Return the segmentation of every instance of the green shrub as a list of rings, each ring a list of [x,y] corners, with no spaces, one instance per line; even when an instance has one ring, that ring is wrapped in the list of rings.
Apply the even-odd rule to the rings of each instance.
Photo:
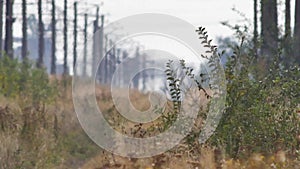
[[[21,106],[31,105],[32,104],[38,107],[39,106],[54,100],[57,93],[56,87],[49,83],[48,75],[44,69],[40,69],[34,68],[32,63],[28,60],[22,63],[16,59],[12,59],[7,56],[3,56],[0,60],[0,94],[5,96],[5,97],[17,99],[20,103]]]
[[[273,153],[279,150],[285,150],[294,153],[298,144],[296,139],[299,134],[300,125],[297,113],[297,106],[299,106],[300,90],[300,70],[298,66],[291,66],[287,68],[283,67],[283,63],[279,62],[279,56],[273,56],[272,62],[266,64],[262,62],[263,59],[257,62],[253,59],[252,49],[247,40],[243,39],[241,45],[234,48],[234,55],[228,61],[226,66],[227,90],[226,109],[215,134],[210,140],[213,145],[221,147],[232,157],[240,157],[254,152],[269,153]]]
[[[287,151],[293,155],[299,149],[297,139],[300,134],[300,122],[297,113],[300,101],[300,69],[297,65],[285,67],[283,61],[280,61],[280,53],[272,57],[272,62],[268,63],[264,62],[263,56],[257,60],[254,56],[250,37],[244,36],[241,30],[237,34],[241,42],[238,46],[227,45],[233,47],[228,51],[233,51],[233,56],[229,57],[225,69],[227,88],[226,107],[221,120],[213,136],[208,140],[208,144],[218,147],[226,152],[230,157],[241,157],[256,152],[269,154],[282,150]],[[180,100],[178,103],[178,96],[180,96],[181,89],[180,77],[173,73],[180,69],[176,67],[171,68],[172,60],[167,65],[166,71],[170,85],[170,91],[174,104],[173,108],[177,111]],[[199,34],[202,40],[201,44],[212,47],[212,51],[205,53],[208,55],[215,55],[222,56],[216,53],[215,47],[211,46],[204,31],[201,27]],[[198,134],[192,133],[192,137],[188,137],[189,142],[194,142]],[[191,72],[187,71],[184,76],[192,77],[196,76]],[[200,86],[199,90],[202,89],[200,83],[195,81]],[[211,77],[209,84],[215,78]],[[184,67],[184,65],[179,65],[179,67]],[[209,58],[214,56],[206,56]]]

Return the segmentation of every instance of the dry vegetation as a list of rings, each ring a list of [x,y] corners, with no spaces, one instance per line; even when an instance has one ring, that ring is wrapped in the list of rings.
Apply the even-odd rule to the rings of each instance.
[[[283,69],[276,61],[269,65],[270,70],[263,70],[258,66],[250,62],[252,54],[248,47],[238,46],[233,49],[234,56],[228,60],[225,71],[227,83],[227,89],[226,108],[221,120],[214,134],[204,145],[200,145],[197,139],[205,121],[209,104],[209,96],[210,90],[203,91],[198,89],[191,89],[187,103],[196,103],[200,108],[193,128],[189,135],[174,148],[162,154],[149,158],[140,159],[120,157],[103,150],[90,140],[82,129],[76,117],[72,97],[71,78],[59,77],[59,81],[54,77],[50,77],[42,70],[33,68],[29,65],[19,63],[6,57],[1,58],[0,65],[0,169],[31,168],[48,168],[119,169],[204,169],[295,169],[300,168],[300,142],[299,135],[300,123],[297,115],[299,111],[300,71],[299,67],[293,66]],[[152,109],[161,116],[154,121],[145,124],[135,123],[123,117],[115,108],[118,103],[124,111],[128,111],[129,105],[120,98],[113,103],[109,87],[96,86],[96,97],[98,105],[109,124],[116,130],[125,135],[141,138],[154,136],[168,129],[177,117],[178,107],[182,106],[180,99],[174,100],[180,90],[176,78],[168,77],[173,80],[174,95],[171,94],[172,101],[168,100],[162,107]],[[130,90],[130,102],[138,110],[143,111],[149,109],[151,94]],[[217,52],[214,46],[210,46],[207,36],[200,35],[212,50],[207,53]],[[128,91],[124,89],[113,89],[118,91],[118,96],[124,95]],[[193,77],[189,68],[185,67],[190,77]],[[172,77],[171,66],[169,72]],[[80,90],[87,90],[83,86]],[[241,58],[238,62],[235,58]],[[250,74],[254,78],[249,78]]]
[[[225,152],[213,147],[206,145],[199,145],[196,141],[192,142],[188,142],[187,140],[183,140],[182,143],[171,150],[163,154],[154,157],[138,159],[118,156],[103,150],[98,155],[94,157],[81,167],[84,169],[119,169],[117,168],[128,169],[134,168],[141,169],[183,169],[214,169],[218,168],[227,169],[239,169],[243,168],[248,169],[267,169],[284,168],[291,169],[300,168],[300,162],[295,157],[290,155],[284,151],[279,151],[274,154],[265,155],[257,153],[249,154],[249,157],[235,159],[231,158]],[[137,137],[142,137],[151,136],[160,132],[148,129],[154,126],[157,128],[162,124],[159,119],[149,124],[137,125],[134,123],[123,119],[114,108],[114,105],[111,100],[109,90],[106,88],[98,88],[97,92],[97,96],[99,107],[101,107],[106,117],[116,129],[125,134]],[[133,90],[131,93],[131,100],[133,105],[136,105],[136,108],[140,110],[145,110],[149,107],[149,103],[148,99],[149,95],[140,93]],[[203,93],[200,93],[203,102],[207,102]],[[205,112],[205,107],[201,110]],[[198,122],[203,119],[198,118]],[[141,133],[146,133],[145,135],[141,135]],[[170,103],[165,106],[170,106]],[[137,129],[139,134],[136,133]],[[119,126],[121,124],[124,126]]]
[[[273,155],[268,156],[264,156],[260,154],[253,154],[249,157],[245,159],[236,159],[228,158],[220,159],[218,152],[211,148],[200,148],[200,155],[196,159],[189,157],[187,153],[183,155],[181,154],[175,154],[170,152],[150,158],[140,159],[125,158],[119,156],[115,156],[106,152],[104,152],[93,158],[81,168],[86,169],[150,169],[218,169],[216,168],[223,169],[296,169],[300,168],[300,164],[299,161],[293,160],[287,157],[286,153],[281,151]]]
[[[1,140],[0,149],[0,154],[1,168],[77,168],[80,166],[84,169],[115,169],[113,168],[130,169],[134,168],[141,169],[182,169],[196,169],[212,169],[216,168],[233,169],[245,168],[248,169],[299,168],[300,166],[295,157],[289,155],[283,151],[278,151],[278,153],[271,155],[265,155],[254,153],[243,159],[232,159],[225,153],[213,147],[203,145],[199,145],[196,141],[190,142],[183,140],[181,144],[169,151],[163,154],[154,157],[142,159],[127,158],[114,155],[98,147],[85,135],[80,126],[73,108],[71,93],[70,82],[67,85],[67,90],[61,90],[55,101],[44,105],[46,107],[40,107],[36,108],[32,106],[20,107],[18,99],[9,99],[1,96],[0,113],[0,136]],[[115,109],[108,88],[104,87],[96,89],[96,95],[98,103],[108,121],[119,131],[135,137],[144,137],[154,135],[160,132],[159,130],[148,130],[155,126],[161,126],[162,122],[160,118],[154,122],[140,126],[132,122],[125,120]],[[144,110],[149,109],[148,94],[142,94],[137,91],[133,90],[130,93],[131,102],[139,110]],[[169,101],[165,107],[171,106]],[[205,97],[201,100],[205,102]],[[202,110],[205,112],[205,106]],[[201,121],[201,117],[197,120]],[[51,83],[56,83],[55,80]]]

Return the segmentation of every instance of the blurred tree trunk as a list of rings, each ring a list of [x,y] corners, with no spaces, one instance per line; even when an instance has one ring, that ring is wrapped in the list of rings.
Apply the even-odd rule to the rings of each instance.
[[[55,13],[56,9],[55,4],[55,0],[52,0],[52,22],[51,20],[52,26],[51,24],[52,28],[52,45],[51,62],[51,74],[54,75],[56,74],[56,18]]]
[[[257,16],[257,0],[254,0],[254,35],[253,39],[254,49],[254,55],[256,59],[257,57],[258,41],[258,23],[257,19],[258,21]]]
[[[6,23],[5,30],[6,28],[5,39],[5,45],[4,47],[7,55],[11,58],[13,58],[13,23],[15,19],[13,17],[13,0],[6,0]]]
[[[27,11],[26,6],[26,0],[22,0],[22,23],[23,21],[22,26],[22,58],[24,62],[27,58],[27,16],[26,9]]]
[[[38,0],[38,28],[39,34],[38,55],[39,53],[38,57],[37,66],[38,68],[42,68],[43,64],[44,46],[44,26],[42,18],[42,0]]]
[[[278,16],[277,9],[277,1],[275,0],[261,0],[261,14],[262,12],[261,19],[261,32],[262,42],[261,53],[265,58],[267,62],[271,60],[273,55],[277,54],[278,44],[278,24],[277,20]]]
[[[104,58],[105,56],[104,61],[105,66],[104,73],[104,84],[108,84],[108,75],[109,71],[108,73],[109,69],[109,59],[108,44],[108,35],[105,35],[104,40],[105,38],[105,42],[104,53],[105,53]]]
[[[283,60],[286,65],[290,65],[289,64],[292,60],[290,59],[294,58],[292,56],[292,45],[291,28],[291,11],[290,0],[285,0],[285,32],[282,46],[284,50],[284,56]]]
[[[3,8],[4,0],[0,0],[0,57],[1,59],[2,53],[3,47],[2,49],[3,43],[2,44],[3,41]]]
[[[138,66],[138,70],[141,70],[139,69],[144,70],[142,69],[140,68],[141,62],[140,64],[141,60],[140,54],[139,49],[140,51],[139,47],[136,48],[135,57],[136,59],[135,60],[139,63],[135,66]],[[139,81],[141,78],[141,76],[139,72],[138,75],[137,73],[133,80],[133,86],[135,89],[139,89]]]
[[[88,34],[87,36],[88,19],[88,14],[84,14],[84,49],[83,64],[83,75],[86,76],[87,74],[87,69],[86,71],[87,67],[87,38]]]
[[[75,69],[77,58],[77,3],[79,2],[74,2],[74,30],[73,28],[74,34],[73,50],[73,73],[75,76],[76,72],[76,67]]]
[[[67,0],[64,0],[64,31],[63,29],[64,35],[64,67],[63,65],[64,71],[64,75],[67,75],[68,73],[67,67],[68,69],[67,63],[68,47],[67,38],[68,40],[67,35]]]
[[[98,50],[99,52],[98,48],[99,49],[98,45],[99,39],[98,35],[100,35],[96,32],[99,30],[99,6],[97,6],[96,14],[96,18],[94,22],[93,39],[93,51],[92,68],[92,74],[96,73],[96,68],[97,58],[99,57],[99,53]]]
[[[117,48],[113,47],[110,52],[111,55],[110,56],[109,69],[110,67],[109,72],[109,84],[112,84],[113,80],[112,82],[113,75],[116,69],[116,49]]]
[[[285,36],[287,37],[291,37],[291,13],[290,0],[286,0],[285,3]]]
[[[100,58],[98,59],[103,59],[104,57],[104,62],[103,60],[102,65],[105,63],[106,59],[104,55],[104,19],[105,19],[104,15],[101,15],[101,21],[100,30],[99,30],[100,32],[99,39],[100,37],[99,42],[99,56]],[[106,66],[102,66],[102,67],[100,65],[100,70],[98,70],[99,77],[99,81],[103,83],[104,83],[105,79],[105,72]]]
[[[298,64],[300,64],[300,0],[296,0],[295,11],[295,20],[294,35],[295,41],[294,45],[294,49],[295,53],[294,56]]]

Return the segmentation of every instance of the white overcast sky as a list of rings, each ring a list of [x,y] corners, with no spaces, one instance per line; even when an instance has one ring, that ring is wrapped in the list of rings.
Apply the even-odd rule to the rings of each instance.
[[[103,0],[103,12],[111,15],[107,18],[111,21],[135,14],[144,13],[161,13],[175,16],[185,20],[189,22],[195,26],[195,27],[202,26],[206,27],[209,33],[212,37],[221,36],[227,36],[231,34],[230,30],[219,23],[222,21],[229,21],[233,23],[237,22],[240,19],[235,12],[230,9],[234,7],[240,10],[244,13],[249,17],[252,17],[253,13],[253,4],[251,0]],[[94,3],[97,1],[89,0]]]
[[[160,13],[172,15],[178,17],[187,21],[194,25],[195,27],[202,26],[206,27],[210,35],[214,38],[218,36],[229,36],[233,34],[230,29],[221,25],[220,22],[223,21],[228,21],[233,24],[239,22],[241,19],[236,12],[231,11],[233,7],[245,14],[247,18],[253,19],[253,0],[104,0],[98,2],[99,5],[103,1],[103,12],[109,14],[108,19],[110,21],[114,21],[123,17],[141,13]],[[278,20],[281,25],[284,23],[284,17],[281,11],[284,11],[284,6],[280,0],[278,0],[278,3],[281,4],[278,9],[280,14]],[[292,0],[292,19],[293,17],[294,5]],[[92,3],[97,3],[97,1],[93,0],[87,0]]]
[[[185,20],[195,26],[195,27],[204,26],[208,32],[210,37],[215,40],[218,37],[223,36],[223,37],[232,35],[233,32],[228,28],[221,25],[220,21],[227,21],[232,24],[240,22],[241,18],[236,12],[232,11],[233,7],[245,14],[247,18],[252,20],[253,16],[253,0],[78,0],[79,4],[79,12],[81,15],[79,19],[81,23],[79,25],[82,30],[83,20],[83,13],[95,14],[96,10],[94,6],[87,4],[96,4],[101,5],[100,9],[100,13],[106,15],[106,24],[131,15],[145,13],[158,13],[171,15]],[[21,37],[21,0],[15,0],[14,12],[17,18],[17,22],[14,26],[14,35]],[[44,23],[47,28],[51,20],[51,0],[44,0],[43,4]],[[72,25],[73,18],[73,4],[74,0],[68,0],[69,39],[72,44],[73,24]],[[56,2],[59,7],[57,8],[58,28],[62,30],[62,24],[63,14],[62,15],[63,0],[57,0]],[[279,0],[279,16],[278,20],[280,25],[284,25],[284,18],[283,14],[284,8],[283,0]],[[28,5],[28,14],[32,13],[37,15],[37,7],[35,3],[34,5]],[[57,44],[62,42],[62,31],[58,32]],[[92,22],[95,17],[89,17],[90,33],[92,28]],[[294,6],[294,1],[292,1],[292,24],[293,26]],[[32,2],[36,3],[38,0],[28,0],[29,3]],[[70,46],[69,52],[71,55],[72,51]]]
[[[230,29],[221,25],[220,21],[228,21],[233,24],[239,22],[241,19],[236,12],[231,11],[233,7],[244,13],[248,18],[253,19],[253,0],[78,0],[79,4],[79,11],[82,13],[86,12],[91,14],[95,14],[95,7],[86,4],[85,1],[89,4],[97,4],[101,5],[100,11],[105,14],[108,22],[112,22],[118,19],[135,14],[146,13],[159,13],[171,15],[178,17],[187,21],[194,25],[195,27],[202,26],[206,27],[211,37],[215,38],[218,36],[230,36],[232,33]],[[280,24],[284,24],[284,17],[281,12],[284,10],[283,0],[278,0],[279,8],[280,15],[278,19]],[[21,5],[20,7],[21,0],[15,0],[16,4],[14,11],[21,22]],[[73,20],[73,4],[74,0],[68,0],[68,12],[70,22]],[[44,12],[50,15],[51,5],[51,0],[45,0],[43,3]],[[59,7],[60,5],[60,11],[57,11],[58,17],[62,19],[62,14],[63,0],[57,0],[56,2]],[[34,4],[28,7],[28,13],[37,13],[37,8]],[[17,24],[15,33],[18,37],[21,34],[20,24]],[[292,1],[292,23],[293,21],[294,5],[294,1]],[[37,2],[37,0],[28,0],[28,2]]]

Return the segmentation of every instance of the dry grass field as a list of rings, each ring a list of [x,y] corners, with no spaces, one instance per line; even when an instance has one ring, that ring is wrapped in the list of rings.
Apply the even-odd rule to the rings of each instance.
[[[249,154],[248,158],[232,159],[225,153],[213,147],[205,145],[199,145],[196,140],[189,142],[185,139],[177,146],[165,153],[149,158],[140,159],[123,157],[115,155],[102,149],[92,142],[83,131],[74,112],[70,83],[67,83],[67,90],[60,90],[59,95],[55,101],[37,109],[29,105],[28,106],[20,105],[21,101],[17,99],[0,98],[0,136],[1,140],[0,147],[0,168],[6,169],[17,168],[21,166],[27,168],[55,168],[108,169],[242,169],[295,169],[300,168],[300,163],[294,157],[283,151],[279,151],[275,154],[264,155],[259,153]],[[150,123],[139,125],[126,119],[120,115],[116,109],[111,97],[110,90],[106,87],[96,87],[96,98],[99,106],[108,122],[118,131],[127,135],[140,138],[152,136],[164,131],[158,129],[163,128],[164,121],[160,118]],[[144,111],[150,108],[149,94],[144,94],[134,90],[130,90],[129,93],[131,103],[137,110]],[[203,93],[192,92],[194,96],[200,98],[201,111],[206,112],[208,100],[204,97],[201,97]],[[198,133],[204,121],[203,117],[198,117],[193,130]],[[167,101],[161,115],[172,110],[172,101]],[[120,95],[126,90],[119,89]],[[121,105],[125,108],[127,105]]]

